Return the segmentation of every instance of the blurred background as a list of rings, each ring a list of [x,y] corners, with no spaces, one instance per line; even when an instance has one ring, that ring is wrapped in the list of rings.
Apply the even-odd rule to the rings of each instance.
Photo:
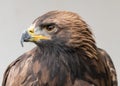
[[[112,59],[116,68],[118,77],[118,81],[120,81],[120,0],[0,0],[0,85],[2,82],[3,74],[8,65],[22,54],[33,48],[35,45],[31,43],[25,43],[23,48],[22,46],[21,48],[20,41],[20,37],[22,32],[29,27],[33,20],[37,18],[39,16],[49,11],[54,10],[65,10],[75,12],[79,14],[90,26],[91,27],[94,34],[95,34],[95,38],[97,43],[97,46],[104,49],[108,52]]]

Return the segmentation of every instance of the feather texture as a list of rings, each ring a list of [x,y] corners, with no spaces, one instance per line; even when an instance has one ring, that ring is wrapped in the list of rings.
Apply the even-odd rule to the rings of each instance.
[[[61,11],[51,11],[40,17],[36,19],[33,23],[36,27],[50,24],[51,23],[55,25],[58,30],[58,31],[53,34],[53,33],[48,35],[50,35],[52,39],[50,40],[42,40],[35,44],[38,46],[28,52],[25,53],[18,58],[9,65],[4,74],[2,85],[3,86],[117,86],[117,77],[115,68],[110,57],[105,51],[101,49],[96,46],[94,38],[92,37],[92,33],[89,28],[89,27],[81,18],[81,17],[76,14],[71,12]]]

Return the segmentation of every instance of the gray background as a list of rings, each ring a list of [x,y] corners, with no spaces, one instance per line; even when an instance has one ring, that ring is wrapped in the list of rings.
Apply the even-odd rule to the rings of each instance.
[[[120,80],[120,55],[120,0],[0,0],[0,83],[1,85],[3,74],[3,73],[8,65],[19,56],[25,52],[29,50],[35,46],[34,44],[30,43],[25,43],[25,47],[23,49],[21,46],[19,41],[20,41],[21,32],[27,28],[31,23],[34,19],[43,14],[51,10],[66,10],[75,12],[82,16],[85,21],[90,25],[95,35],[95,38],[97,42],[97,46],[98,46],[106,50],[110,55],[113,60],[114,63],[117,70],[118,78]]]

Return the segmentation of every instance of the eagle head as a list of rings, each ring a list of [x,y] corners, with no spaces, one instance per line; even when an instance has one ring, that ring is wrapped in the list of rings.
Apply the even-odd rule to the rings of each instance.
[[[55,43],[59,43],[69,47],[76,48],[80,48],[87,51],[89,55],[95,55],[96,50],[95,47],[95,42],[91,32],[88,25],[87,25],[85,21],[83,21],[81,17],[77,14],[72,12],[64,11],[51,11],[41,16],[34,20],[30,27],[22,34],[21,41],[22,46],[23,44],[23,42],[33,42],[38,45],[43,43],[43,42],[47,43],[52,42],[55,44]],[[96,56],[91,56],[94,57]]]

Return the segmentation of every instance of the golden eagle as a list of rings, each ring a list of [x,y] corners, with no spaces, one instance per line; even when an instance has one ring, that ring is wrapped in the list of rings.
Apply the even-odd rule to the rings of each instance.
[[[33,49],[28,52],[27,52],[22,55],[9,65],[6,71],[5,72],[2,84],[2,86],[117,86],[117,82],[116,73],[114,66],[108,54],[103,50],[97,47],[91,31],[88,25],[82,19],[78,14],[72,12],[64,11],[51,11],[34,20],[32,24],[22,35],[21,40],[21,44],[23,44],[23,42],[32,42],[36,44],[37,46]]]

